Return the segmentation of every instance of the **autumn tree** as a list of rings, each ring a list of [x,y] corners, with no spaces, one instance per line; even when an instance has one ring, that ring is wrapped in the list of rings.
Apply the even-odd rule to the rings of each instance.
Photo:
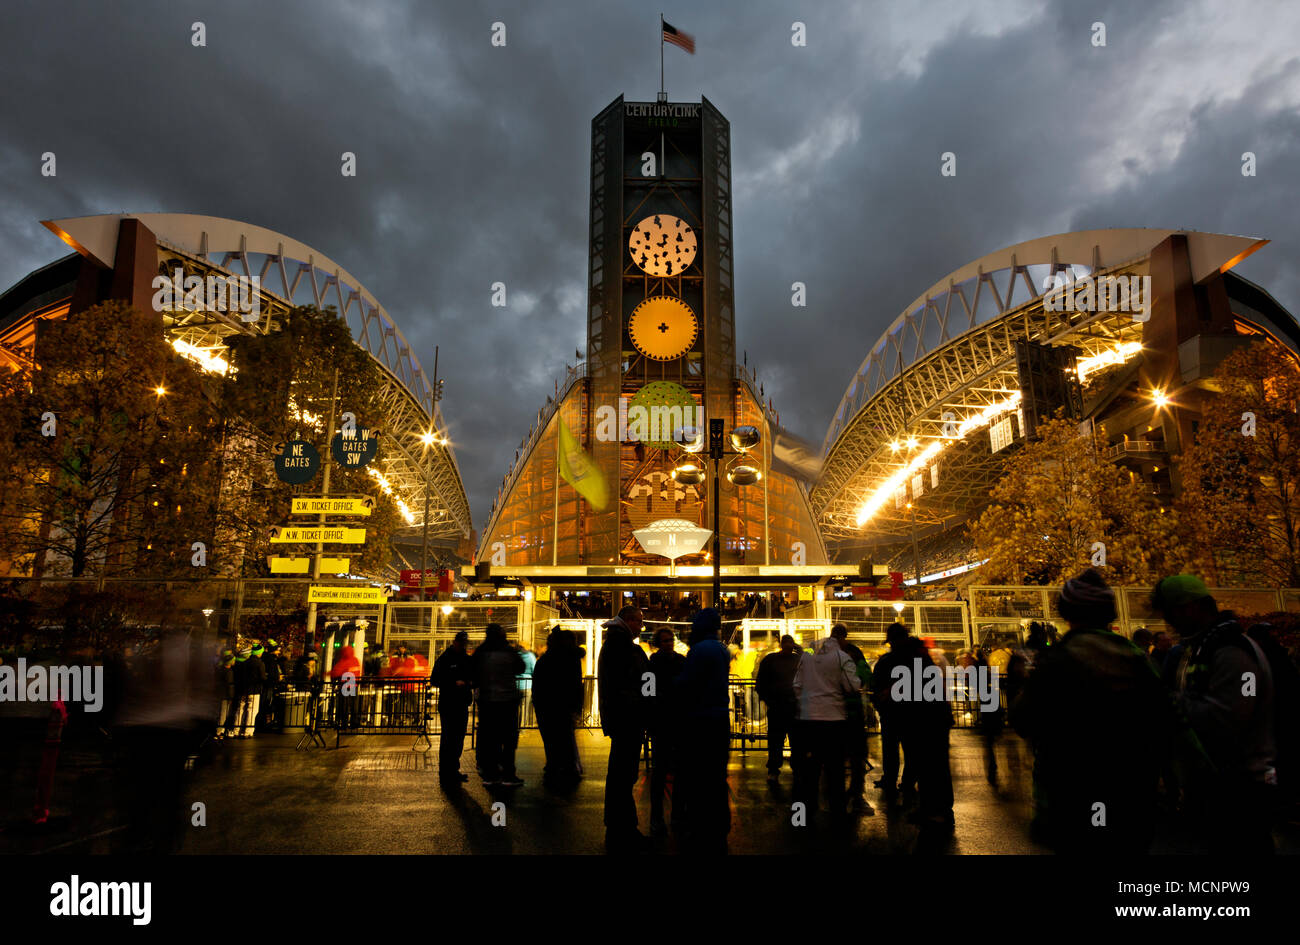
[[[988,582],[1057,584],[1090,566],[1097,566],[1112,584],[1149,584],[1162,575],[1182,570],[1187,554],[1179,536],[1177,519],[1172,509],[1161,508],[1147,483],[1104,458],[1105,441],[1098,432],[1081,433],[1076,423],[1059,418],[1038,425],[1035,437],[1007,460],[1003,474],[990,493],[991,503],[970,529],[978,557],[988,561],[981,569]]]
[[[192,544],[210,538],[217,480],[211,443],[220,425],[216,387],[165,342],[154,316],[109,301],[61,319],[41,323],[35,366],[0,377],[0,480],[0,545],[16,570],[79,576],[193,576]]]
[[[1293,355],[1275,344],[1262,341],[1231,353],[1216,370],[1211,394],[1204,407],[1195,439],[1182,456],[1183,489],[1179,512],[1195,543],[1198,566],[1218,584],[1268,583],[1288,587],[1300,587],[1300,412],[1300,373]]]
[[[232,370],[226,378],[223,404],[229,419],[223,462],[226,472],[224,489],[233,497],[221,503],[221,540],[216,551],[222,569],[247,575],[266,574],[266,555],[314,553],[315,546],[269,545],[269,528],[291,521],[309,524],[310,518],[290,519],[291,496],[321,494],[322,474],[300,487],[283,484],[275,475],[272,461],[282,443],[301,438],[317,447],[323,463],[332,463],[327,426],[332,404],[337,428],[345,412],[353,415],[357,429],[382,430],[387,420],[380,398],[385,378],[373,358],[355,343],[346,322],[332,310],[300,306],[280,317],[278,330],[265,334],[228,338]],[[402,523],[398,507],[367,469],[349,469],[333,464],[330,494],[370,496],[377,500],[371,515],[363,521],[368,539],[361,549],[345,546],[332,550],[353,556],[353,569],[380,573],[391,563],[390,537]],[[381,468],[386,446],[382,435],[372,469]]]

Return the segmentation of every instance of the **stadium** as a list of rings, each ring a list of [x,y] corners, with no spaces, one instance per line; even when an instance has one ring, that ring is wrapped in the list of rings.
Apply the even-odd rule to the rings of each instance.
[[[1006,456],[1026,439],[1037,421],[1063,407],[1066,416],[1104,432],[1110,459],[1144,478],[1163,499],[1180,492],[1178,455],[1192,438],[1213,371],[1230,352],[1261,337],[1300,353],[1300,324],[1262,288],[1232,272],[1233,266],[1268,242],[1258,238],[1173,230],[1132,228],[1082,231],[1034,239],[986,255],[941,278],[909,304],[872,346],[845,390],[825,436],[823,473],[810,494],[818,525],[834,561],[846,563],[869,559],[907,574],[909,582],[948,582],[975,567],[966,525],[983,510]]]
[[[393,497],[403,522],[392,541],[394,568],[418,566],[427,527],[428,542],[449,552],[470,552],[471,519],[467,496],[439,406],[437,384],[431,382],[396,322],[360,281],[325,254],[289,236],[236,220],[190,214],[122,213],[43,221],[45,226],[75,251],[26,276],[0,296],[0,363],[14,367],[32,364],[40,322],[62,318],[108,300],[122,300],[141,312],[159,311],[164,337],[178,354],[210,373],[226,374],[227,340],[238,333],[276,332],[280,317],[294,306],[334,307],[347,322],[355,342],[378,364],[383,380],[380,402],[386,421],[380,458],[368,471],[379,489]],[[191,285],[203,287],[196,294],[187,291]],[[173,281],[178,291],[166,291]]]

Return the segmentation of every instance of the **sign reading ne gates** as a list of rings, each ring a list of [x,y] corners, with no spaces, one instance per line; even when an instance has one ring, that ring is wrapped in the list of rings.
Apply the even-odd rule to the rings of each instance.
[[[335,461],[340,465],[351,468],[361,468],[367,466],[377,455],[379,432],[366,429],[362,429],[349,435],[340,432],[335,435],[331,443],[331,453]]]
[[[387,599],[383,588],[364,586],[311,586],[309,590],[308,603],[341,604],[383,604]]]
[[[291,514],[325,514],[369,516],[374,505],[373,498],[360,498],[317,496],[291,498]]]
[[[283,452],[273,458],[277,477],[282,481],[289,484],[303,484],[314,478],[320,466],[320,454],[311,443],[301,440],[294,440],[285,444]]]
[[[364,544],[366,533],[364,528],[332,526],[283,526],[270,529],[270,543],[323,543]]]

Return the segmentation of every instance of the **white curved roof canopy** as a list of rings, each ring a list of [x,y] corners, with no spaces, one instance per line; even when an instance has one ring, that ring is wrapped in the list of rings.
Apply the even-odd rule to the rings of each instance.
[[[247,277],[259,276],[263,287],[296,304],[335,305],[354,332],[355,340],[400,380],[431,417],[433,409],[431,386],[403,333],[383,307],[357,278],[324,254],[288,236],[238,220],[184,213],[150,213],[142,214],[105,214],[41,222],[77,251],[113,268],[121,220],[138,219],[161,242],[233,270],[235,262]]]
[[[183,213],[148,213],[144,214],[105,214],[41,222],[80,254],[113,268],[121,220],[136,219],[152,232],[161,247],[187,254],[231,273],[260,278],[260,288],[292,305],[334,306],[350,327],[355,342],[376,360],[405,395],[406,404],[394,402],[392,446],[397,450],[388,473],[411,499],[415,514],[422,514],[425,488],[438,495],[429,512],[437,513],[439,525],[432,530],[435,536],[446,528],[467,536],[471,530],[470,510],[452,447],[445,441],[425,451],[419,438],[432,424],[435,431],[446,431],[431,385],[404,334],[372,294],[353,275],[324,254],[289,236],[238,220]]]
[[[1193,280],[1197,282],[1216,271],[1225,271],[1269,241],[1258,238],[1167,229],[1123,228],[1080,231],[1037,238],[998,250],[968,264],[942,278],[908,305],[872,346],[848,386],[832,418],[823,445],[824,456],[852,418],[884,386],[935,349],[964,333],[1021,305],[1042,294],[1044,280],[1071,269],[1077,277],[1100,268],[1110,268],[1149,255],[1153,248],[1173,234],[1187,236]]]

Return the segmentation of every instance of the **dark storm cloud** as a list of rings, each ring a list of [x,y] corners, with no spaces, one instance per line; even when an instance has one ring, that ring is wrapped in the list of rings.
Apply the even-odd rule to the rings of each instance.
[[[8,285],[63,250],[37,220],[102,212],[195,212],[242,219],[292,235],[336,259],[366,284],[400,325],[430,373],[436,343],[447,391],[444,407],[479,526],[501,476],[575,348],[584,348],[589,118],[617,95],[653,100],[658,80],[657,14],[630,3],[504,2],[485,8],[469,4],[7,4],[0,36],[0,197],[0,283]],[[1069,3],[930,4],[723,3],[664,10],[668,19],[697,38],[697,56],[667,49],[668,91],[675,101],[708,96],[732,121],[738,337],[787,424],[819,441],[843,388],[871,344],[907,303],[955,267],[1010,243],[1068,229],[1124,225],[1188,227],[1270,237],[1275,242],[1241,267],[1289,307],[1300,302],[1292,205],[1300,172],[1296,109],[1300,77],[1287,49],[1297,15],[1284,5],[1102,4],[1082,13]],[[1259,177],[1241,178],[1240,154],[1258,152]],[[58,178],[38,176],[43,151],[58,154]],[[957,153],[958,177],[938,176],[943,151]],[[339,175],[341,152],[357,153],[358,177]],[[808,307],[790,307],[790,284],[807,283]],[[208,47],[190,46],[190,23],[206,23]],[[1090,45],[1092,21],[1107,23],[1107,47]],[[509,307],[490,306],[491,285],[506,283]],[[789,43],[795,20],[807,24],[807,48]],[[491,47],[491,23],[506,23],[507,46]]]

